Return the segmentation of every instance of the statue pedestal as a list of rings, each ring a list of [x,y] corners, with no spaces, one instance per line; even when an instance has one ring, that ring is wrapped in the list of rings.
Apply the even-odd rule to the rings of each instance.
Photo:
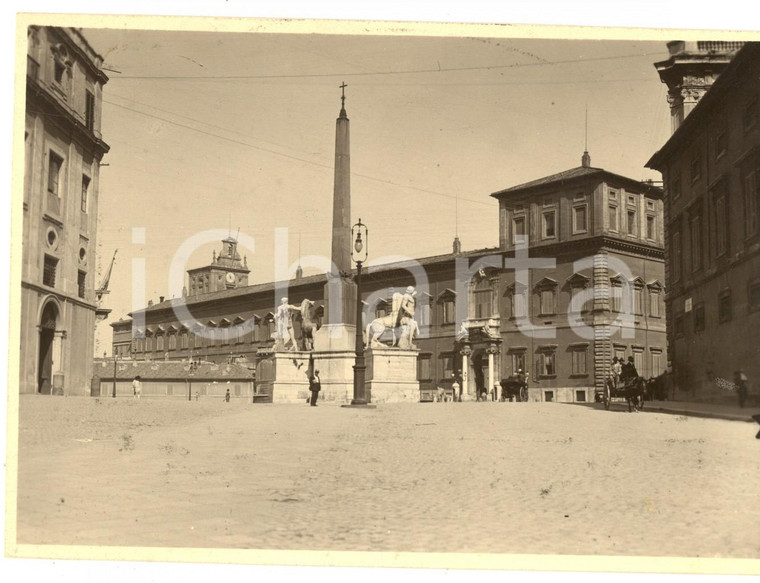
[[[395,348],[372,348],[364,352],[367,366],[366,377],[366,392],[372,403],[395,402],[404,402],[417,403],[420,399],[420,390],[417,375],[417,362],[418,350],[407,350]]]
[[[315,352],[324,352],[337,351],[342,352],[349,351],[354,352],[356,344],[356,327],[351,324],[323,324],[320,329],[315,331],[313,336]]]
[[[261,402],[285,403],[298,401],[305,402],[307,397],[310,396],[308,373],[310,353],[302,351],[283,351],[274,353],[260,361],[257,367],[257,381],[256,386],[257,394],[262,395],[266,394],[268,398],[262,398]]]
[[[321,387],[319,403],[345,404],[352,402],[354,370],[356,356],[354,351],[318,351],[313,352],[299,351],[286,351],[274,352],[260,361],[257,370],[257,402],[288,403],[305,403],[310,394],[308,373],[311,359],[315,370],[319,370]],[[402,402],[417,403],[420,399],[419,383],[417,379],[417,362],[418,350],[407,350],[395,348],[373,348],[365,352],[366,373],[365,388],[365,397],[370,403]]]
[[[355,353],[346,351],[337,352],[276,351],[260,361],[257,367],[257,394],[261,396],[256,402],[289,403],[304,403],[311,394],[309,388],[309,363],[313,357],[314,370],[319,370],[321,389],[318,402],[349,403],[353,397],[353,367],[355,363]]]

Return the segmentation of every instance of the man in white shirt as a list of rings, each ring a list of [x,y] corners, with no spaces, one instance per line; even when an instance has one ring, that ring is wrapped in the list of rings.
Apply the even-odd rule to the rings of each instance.
[[[141,395],[141,378],[138,374],[134,379],[132,383],[133,389],[133,394],[135,399],[140,399]]]

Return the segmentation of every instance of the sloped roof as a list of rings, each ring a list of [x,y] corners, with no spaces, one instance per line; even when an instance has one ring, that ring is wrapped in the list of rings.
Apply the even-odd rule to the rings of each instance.
[[[535,189],[554,184],[560,184],[575,180],[597,176],[620,182],[624,182],[630,185],[635,185],[639,189],[647,192],[651,194],[661,194],[661,190],[655,186],[627,177],[607,171],[601,168],[580,166],[573,168],[501,190],[491,194],[492,197],[498,198],[504,195]]]
[[[561,182],[604,172],[604,169],[580,166],[575,168],[539,178],[531,181],[507,188],[492,194],[491,196],[495,196],[508,193],[550,184],[557,182]]]
[[[235,380],[251,380],[253,372],[241,364],[216,364],[204,362],[198,364],[197,369],[191,370],[189,362],[183,361],[153,361],[117,360],[116,380],[130,380],[139,375],[143,381],[158,380],[172,380],[189,378],[195,381],[212,381],[223,382]],[[113,359],[96,359],[93,374],[98,376],[102,379],[113,379],[114,364]]]

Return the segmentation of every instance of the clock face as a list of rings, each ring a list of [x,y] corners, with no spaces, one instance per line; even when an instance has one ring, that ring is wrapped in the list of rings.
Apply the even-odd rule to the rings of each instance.
[[[229,284],[233,284],[235,281],[235,277],[234,273],[230,272],[229,271],[226,275],[226,282]]]

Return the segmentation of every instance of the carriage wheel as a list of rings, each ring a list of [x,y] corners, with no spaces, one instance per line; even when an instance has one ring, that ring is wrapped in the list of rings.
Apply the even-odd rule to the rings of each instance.
[[[521,387],[519,391],[519,401],[523,402],[527,402],[528,400],[528,392],[526,387]]]
[[[609,410],[611,401],[610,388],[608,383],[605,383],[603,397],[603,401],[605,409]]]

